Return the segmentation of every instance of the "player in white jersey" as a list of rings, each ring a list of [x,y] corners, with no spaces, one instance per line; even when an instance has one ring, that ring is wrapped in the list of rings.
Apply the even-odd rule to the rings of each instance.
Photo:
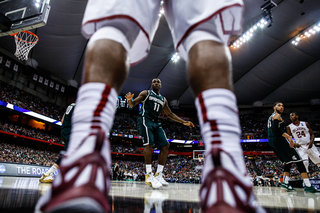
[[[315,147],[314,142],[314,135],[309,123],[302,121],[299,120],[299,116],[296,112],[292,112],[290,115],[290,119],[292,122],[291,124],[287,126],[287,132],[289,135],[294,137],[295,141],[295,145],[296,149],[303,160],[304,165],[306,166],[307,172],[309,172],[308,168],[309,164],[308,155],[313,162],[313,163],[319,167],[320,167],[320,154],[317,148]]]
[[[115,112],[115,104],[119,93],[129,71],[129,65],[138,63],[146,57],[158,25],[160,8],[164,8],[164,15],[170,28],[175,48],[188,65],[187,72],[190,86],[196,98],[195,103],[198,113],[199,122],[207,151],[202,176],[202,185],[200,191],[200,196],[202,212],[264,212],[263,208],[258,205],[244,164],[242,148],[239,142],[241,133],[236,97],[233,92],[231,55],[228,46],[229,38],[240,33],[244,5],[242,0],[97,0],[88,0],[82,24],[82,33],[86,38],[90,38],[87,47],[82,85],[79,89],[76,108],[74,113],[68,156],[61,161],[60,172],[54,182],[51,191],[42,196],[36,206],[36,212],[83,212],[78,209],[85,209],[89,212],[109,212],[111,208],[107,196],[111,184],[109,174],[111,160],[108,134],[112,126]]]

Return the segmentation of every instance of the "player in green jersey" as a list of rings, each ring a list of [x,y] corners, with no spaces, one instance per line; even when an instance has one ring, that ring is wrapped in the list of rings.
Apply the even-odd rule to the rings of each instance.
[[[61,137],[65,144],[64,145],[64,149],[67,150],[69,139],[69,138],[71,131],[71,120],[75,105],[77,104],[73,103],[67,107],[66,111],[63,116],[61,121],[62,125],[61,130]],[[53,174],[59,169],[59,166],[62,158],[59,158],[50,168],[47,172],[43,174],[39,180],[40,182],[45,183],[52,183],[52,182],[54,178]]]
[[[314,193],[318,192],[315,187],[311,185],[307,172],[306,168],[302,161],[302,159],[294,147],[294,143],[292,137],[286,133],[286,128],[285,123],[281,116],[284,110],[284,105],[280,102],[276,102],[273,107],[274,111],[268,120],[268,130],[269,144],[273,149],[278,158],[284,163],[283,184],[280,186],[288,191],[295,191],[289,183],[290,177],[290,170],[292,163],[296,164],[301,175],[303,179],[305,186],[304,191]]]
[[[180,118],[169,109],[168,103],[165,97],[160,94],[161,84],[160,78],[153,79],[151,84],[152,90],[145,90],[140,93],[137,98],[133,100],[134,94],[128,93],[125,96],[127,99],[130,107],[133,107],[141,102],[142,104],[141,110],[139,114],[140,116],[137,123],[138,131],[140,135],[143,139],[143,145],[145,146],[144,153],[146,168],[146,176],[145,180],[146,184],[154,188],[159,188],[162,186],[166,186],[170,185],[163,179],[163,168],[165,164],[168,154],[169,147],[169,143],[163,130],[160,122],[158,118],[162,110],[171,119],[175,121],[183,124],[190,127],[194,127],[193,123],[189,121],[186,121]],[[153,146],[157,147],[160,151],[158,158],[158,164],[157,171],[153,177],[152,170],[152,152]]]
[[[71,121],[74,109],[74,108],[76,105],[77,104],[73,103],[68,106],[64,115],[61,122],[62,122],[61,133],[62,140],[65,142],[65,146],[64,147],[66,151],[68,147],[69,138],[71,133]]]

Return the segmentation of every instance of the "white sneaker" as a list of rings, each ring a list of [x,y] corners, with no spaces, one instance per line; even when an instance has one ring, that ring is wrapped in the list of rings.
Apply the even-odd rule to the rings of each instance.
[[[152,173],[148,173],[150,174],[146,174],[145,177],[145,183],[151,187],[156,189],[162,187],[162,184],[154,177]]]
[[[151,209],[154,207],[157,213],[160,212],[162,213],[163,212],[162,208],[163,204],[164,201],[169,198],[169,196],[168,192],[159,190],[154,190],[150,192],[144,194],[144,213],[150,213]]]
[[[45,178],[49,176],[49,173],[44,173],[39,180],[39,182],[42,182]]]
[[[50,175],[43,179],[42,183],[52,183],[54,179],[53,173],[50,173]]]
[[[53,173],[44,173],[39,180],[39,182],[44,183],[52,183],[54,178],[53,175]]]
[[[168,182],[164,180],[163,175],[163,173],[161,172],[157,172],[154,177],[156,178],[154,179],[157,179],[162,185],[163,186],[167,186],[170,184]]]

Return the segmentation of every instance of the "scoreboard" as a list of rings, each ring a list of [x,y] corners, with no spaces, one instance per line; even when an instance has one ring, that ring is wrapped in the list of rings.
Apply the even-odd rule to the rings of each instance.
[[[117,107],[118,109],[123,108],[130,108],[128,102],[128,101],[125,97],[119,96],[118,95],[117,103]]]
[[[118,96],[117,103],[117,108],[120,109],[125,109],[137,111],[140,111],[141,107],[142,104],[140,104],[134,107],[133,108],[129,107],[128,101],[125,97],[121,96]]]

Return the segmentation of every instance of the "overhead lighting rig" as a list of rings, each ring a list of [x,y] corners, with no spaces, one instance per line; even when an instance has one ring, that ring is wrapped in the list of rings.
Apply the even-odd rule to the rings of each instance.
[[[252,36],[253,38],[254,33],[256,30],[265,28],[267,25],[267,27],[271,27],[273,23],[273,19],[271,11],[271,9],[277,6],[278,5],[271,0],[269,0],[261,6],[261,10],[263,11],[262,16],[262,18],[252,26],[239,37],[230,45],[230,47],[236,49],[238,48],[248,41]]]
[[[261,10],[264,12],[262,12],[262,16],[267,22],[267,27],[271,27],[273,23],[273,18],[272,16],[271,9],[277,6],[277,4],[271,0],[268,0],[266,3],[261,6]]]
[[[298,45],[300,41],[311,37],[317,33],[319,33],[320,31],[320,21],[316,23],[300,33],[300,34],[294,37],[291,43],[296,46]]]

